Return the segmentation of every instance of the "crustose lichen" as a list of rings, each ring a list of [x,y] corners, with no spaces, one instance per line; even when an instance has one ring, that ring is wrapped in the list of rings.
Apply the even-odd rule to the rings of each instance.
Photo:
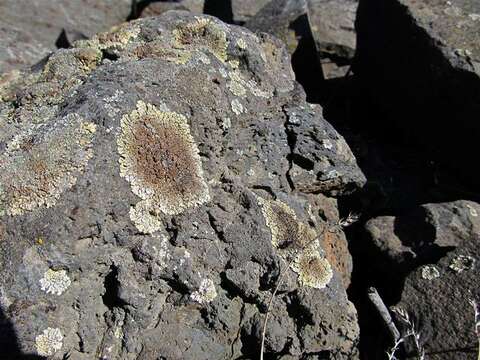
[[[135,110],[124,116],[121,121],[121,132],[117,139],[118,151],[120,155],[120,175],[130,183],[133,193],[142,199],[131,212],[131,219],[142,232],[152,232],[158,230],[160,226],[158,216],[160,212],[169,215],[176,215],[188,209],[205,203],[210,199],[207,183],[204,181],[202,165],[197,146],[192,136],[185,116],[174,112],[161,111],[153,105],[139,101]]]

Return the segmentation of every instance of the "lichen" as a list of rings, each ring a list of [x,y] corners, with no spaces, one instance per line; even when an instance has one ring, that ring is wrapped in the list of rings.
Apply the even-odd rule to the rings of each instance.
[[[237,99],[233,99],[231,102],[231,107],[233,112],[237,115],[239,115],[243,113],[244,112],[244,108],[240,101]]]
[[[204,48],[210,52],[221,61],[224,62],[227,60],[227,54],[228,42],[226,37],[226,33],[214,20],[207,18],[197,18],[195,21],[185,24],[179,26],[173,30],[174,40],[174,47],[185,49],[196,50],[200,48]]]
[[[67,274],[66,270],[58,270],[58,271],[50,269],[45,272],[44,277],[40,281],[41,289],[46,292],[54,294],[60,296],[63,292],[67,290],[71,283],[71,281]]]
[[[140,33],[140,28],[135,25],[131,23],[123,23],[123,24],[112,27],[109,31],[98,34],[88,40],[80,40],[74,43],[74,47],[91,47],[97,49],[102,50],[110,48],[115,48],[122,49],[126,47],[126,45],[134,39],[137,38]]]
[[[317,249],[307,249],[302,251],[297,255],[292,263],[292,270],[296,272],[299,276],[299,281],[302,285],[320,289],[325,288],[331,280],[333,276],[333,272],[329,262],[324,256],[323,258]]]
[[[206,278],[207,279],[203,279],[198,290],[191,293],[190,297],[192,300],[202,304],[208,303],[212,301],[217,297],[217,293],[214,282],[210,279]]]
[[[274,249],[276,249],[277,253],[288,262],[292,259],[291,265],[291,269],[298,274],[300,284],[320,289],[325,287],[330,281],[333,275],[333,271],[329,262],[319,251],[319,243],[316,232],[307,225],[299,221],[294,211],[286,204],[278,200],[267,200],[258,198],[266,224],[271,233],[271,242]]]
[[[150,58],[156,58],[161,59],[177,64],[185,64],[191,59],[192,55],[192,51],[187,50],[183,49],[174,49],[166,47],[163,43],[164,42],[156,41],[149,42],[151,43],[142,44],[138,46],[132,50],[132,54],[134,54],[137,59]]]
[[[261,89],[256,80],[253,79],[245,80],[242,74],[239,70],[233,70],[228,73],[230,80],[227,84],[228,89],[236,96],[243,97],[247,96],[246,95],[247,88],[254,96],[266,98],[272,98],[272,91],[269,91]]]
[[[464,271],[473,269],[475,265],[475,258],[469,255],[459,255],[454,258],[451,261],[449,268],[455,272],[460,273]]]
[[[41,356],[50,356],[54,354],[61,349],[63,345],[62,340],[63,342],[63,336],[59,328],[51,328],[49,327],[43,331],[43,334],[36,336],[35,340],[37,353]]]
[[[421,271],[421,277],[426,280],[432,280],[440,277],[440,273],[438,269],[435,266],[431,265],[427,265],[423,267]]]
[[[38,126],[35,130],[27,129],[15,136],[7,146],[7,150],[0,156],[0,215],[20,215],[40,207],[53,207],[62,194],[76,183],[77,177],[84,169],[88,161],[94,155],[91,145],[96,128],[95,124],[84,121],[76,114],[69,114],[60,121],[49,126]]]
[[[117,138],[118,151],[120,155],[120,175],[130,183],[132,192],[142,199],[130,213],[132,220],[140,231],[150,233],[159,228],[160,220],[156,218],[162,213],[169,215],[175,215],[205,203],[210,200],[208,186],[204,180],[202,165],[197,146],[192,136],[185,116],[174,112],[161,111],[153,105],[139,101],[135,110],[128,114],[123,116],[121,122],[121,132]]]

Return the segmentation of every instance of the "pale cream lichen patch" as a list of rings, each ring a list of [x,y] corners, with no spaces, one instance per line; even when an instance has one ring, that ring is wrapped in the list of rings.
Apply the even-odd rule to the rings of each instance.
[[[59,328],[51,328],[49,327],[43,331],[43,334],[36,336],[35,340],[37,353],[41,356],[49,356],[53,355],[62,348],[63,344],[63,336]]]
[[[236,45],[239,49],[245,50],[247,48],[247,44],[243,38],[241,38],[237,40]]]
[[[233,99],[231,102],[231,107],[233,112],[237,115],[239,115],[243,113],[244,112],[244,108],[240,101],[237,99]]]
[[[325,288],[331,280],[333,276],[333,270],[328,260],[320,255],[319,251],[315,249],[307,249],[298,254],[292,263],[292,270],[296,272],[299,276],[299,282],[303,285],[313,287],[319,289]]]
[[[440,277],[440,273],[438,269],[435,266],[431,265],[427,265],[423,267],[421,271],[421,277],[426,280],[432,280]]]
[[[50,126],[39,127],[37,132],[30,132],[26,130],[26,136],[19,135],[14,138],[4,154],[0,155],[0,215],[20,215],[40,207],[53,207],[61,195],[75,184],[79,174],[83,172],[88,161],[93,156],[92,143],[96,127],[93,123],[84,121],[76,114],[69,114],[59,122]]]
[[[117,138],[117,145],[120,156],[120,175],[130,183],[133,193],[142,199],[131,212],[132,220],[140,231],[152,232],[159,228],[160,222],[156,218],[162,213],[169,215],[176,215],[186,210],[208,202],[210,198],[208,187],[204,179],[202,165],[197,146],[191,134],[186,117],[178,113],[161,111],[153,105],[139,101],[135,110],[128,114],[123,116],[121,122],[121,132]]]
[[[214,282],[210,279],[207,278],[202,280],[200,286],[198,290],[191,293],[190,297],[192,300],[197,302],[201,304],[208,303],[212,301],[217,297],[217,293]]]
[[[48,269],[45,273],[42,279],[40,279],[40,283],[41,289],[47,293],[51,293],[59,296],[65,291],[66,291],[71,284],[71,281],[67,274],[66,270],[61,270],[55,271],[57,270]]]
[[[325,287],[332,280],[333,272],[329,262],[319,251],[319,243],[316,232],[307,225],[299,221],[294,211],[286,204],[278,200],[267,200],[258,198],[267,227],[270,229],[272,245],[277,251],[282,258],[289,262],[292,258],[291,269],[298,274],[300,284],[320,289]]]
[[[230,80],[227,84],[227,86],[232,93],[237,96],[242,97],[246,97],[246,90],[248,89],[254,96],[266,98],[272,98],[272,91],[268,91],[260,88],[257,82],[253,79],[245,80],[240,71],[238,70],[233,70],[228,73]]]
[[[227,53],[228,43],[225,31],[214,20],[207,18],[198,18],[194,21],[186,24],[179,25],[176,29],[173,30],[174,40],[174,47],[185,49],[196,50],[200,48],[204,48],[210,52],[221,61],[224,62],[227,60]]]
[[[450,263],[449,268],[455,272],[460,273],[464,271],[473,269],[475,265],[475,260],[476,259],[471,256],[467,255],[459,255],[452,259]]]

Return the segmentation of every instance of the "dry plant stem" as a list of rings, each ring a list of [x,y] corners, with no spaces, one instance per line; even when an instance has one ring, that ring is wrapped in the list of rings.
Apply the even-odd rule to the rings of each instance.
[[[480,311],[478,303],[474,300],[470,300],[470,303],[474,309],[475,328],[475,332],[478,340],[477,360],[480,360]]]
[[[381,298],[376,288],[372,287],[368,289],[368,297],[377,310],[379,314],[383,320],[391,335],[394,342],[397,343],[401,336],[399,331],[395,325],[388,309]]]
[[[287,264],[286,268],[284,268],[281,272],[276,285],[272,294],[269,300],[263,324],[262,336],[261,341],[260,360],[264,360],[264,349],[266,333],[267,323],[269,315],[272,305],[274,299],[282,282],[290,267],[297,255],[304,250],[314,242],[321,236],[325,233],[326,230],[332,231],[337,226],[342,227],[338,225],[340,224],[335,224],[330,230],[327,225],[325,226],[320,234],[295,252],[291,260]]]

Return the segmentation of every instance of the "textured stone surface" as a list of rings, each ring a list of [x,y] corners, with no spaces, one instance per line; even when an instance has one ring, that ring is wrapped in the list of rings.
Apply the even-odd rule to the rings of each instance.
[[[247,21],[252,17],[258,13],[264,6],[268,4],[270,0],[231,0],[232,12],[234,21],[238,23],[243,23]]]
[[[0,305],[8,322],[2,321],[2,333],[16,334],[18,347],[25,353],[54,353],[57,358],[86,359],[97,357],[128,359],[192,359],[257,358],[265,307],[287,258],[300,256],[290,269],[274,303],[266,337],[266,351],[298,358],[318,353],[333,358],[355,358],[359,333],[355,310],[348,300],[343,282],[348,279],[351,263],[343,234],[339,232],[308,245],[308,259],[291,249],[300,249],[305,239],[319,235],[327,222],[339,221],[334,201],[326,196],[346,194],[363,185],[364,178],[343,138],[323,118],[319,107],[308,104],[291,71],[288,54],[280,42],[265,34],[258,36],[239,27],[231,27],[215,19],[182,12],[168,12],[157,18],[140,19],[78,43],[72,49],[60,50],[31,72],[9,72],[0,81],[0,265]],[[265,203],[282,203],[272,222],[266,218]]]
[[[72,0],[68,1],[62,0],[2,0],[0,4],[0,73],[13,69],[32,65],[57,48],[55,44],[63,29],[78,32],[90,37],[97,32],[106,30],[113,26],[126,20],[130,13],[132,0]]]
[[[424,1],[408,0],[366,1],[360,0],[356,24],[358,40],[354,71],[371,95],[374,103],[386,114],[378,126],[385,126],[385,136],[397,137],[399,132],[430,150],[432,161],[442,162],[471,184],[476,185],[476,178],[471,176],[471,163],[476,161],[477,141],[480,131],[480,123],[475,120],[480,110],[480,19],[480,2],[473,0],[430,0]]]
[[[153,2],[147,3],[145,7],[138,9],[140,12],[139,16],[142,17],[158,16],[167,11],[172,10],[186,10],[197,14],[201,14],[204,9],[205,0],[183,0],[179,1],[166,2],[164,1]]]
[[[321,58],[330,57],[344,59],[351,59],[354,54],[356,46],[356,36],[354,26],[358,0],[308,0],[309,19],[312,31],[319,54]]]
[[[477,340],[474,329],[475,318],[473,308],[469,303],[470,299],[478,301],[480,297],[478,285],[479,270],[478,263],[480,257],[479,244],[480,224],[480,205],[470,202],[460,201],[446,204],[437,205],[435,210],[431,210],[432,222],[436,230],[437,242],[441,244],[457,244],[456,248],[434,264],[420,268],[407,277],[400,302],[398,306],[408,311],[417,321],[423,343],[429,358],[434,359],[470,359],[476,357],[476,344]]]

